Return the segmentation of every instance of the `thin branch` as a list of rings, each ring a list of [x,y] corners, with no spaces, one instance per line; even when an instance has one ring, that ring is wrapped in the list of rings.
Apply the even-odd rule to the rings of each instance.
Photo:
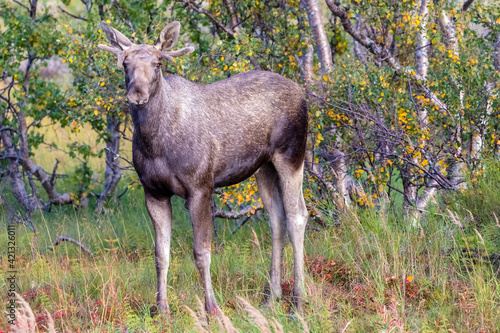
[[[49,183],[53,185],[51,186],[54,186],[54,184],[56,176],[56,172],[58,167],[59,161],[60,160],[56,159],[56,164],[54,166],[52,174],[49,181],[51,182]]]
[[[28,217],[23,216],[18,212],[3,199],[1,195],[0,196],[0,205],[3,205],[6,209],[10,216],[12,220],[19,224],[21,224],[25,226],[29,229],[34,233],[36,233],[36,231],[35,227],[32,222]]]
[[[472,4],[475,0],[469,0],[465,1],[465,2],[462,7],[462,11],[467,11]]]
[[[79,15],[75,15],[65,10],[60,6],[58,6],[58,9],[63,13],[67,15],[76,19],[78,19],[84,21],[88,21],[87,19]]]
[[[127,24],[132,32],[136,32],[135,31],[131,22],[123,17],[121,12],[122,8],[120,4],[115,0],[114,0],[112,4],[117,10],[119,16],[122,21]]]
[[[13,0],[14,2],[23,7],[30,12],[31,12],[30,8],[23,4],[19,1],[15,0]]]
[[[368,36],[363,36],[360,32],[355,29],[348,16],[347,12],[336,5],[333,0],[325,0],[328,6],[334,15],[338,17],[345,31],[350,35],[359,43],[365,47],[379,59],[385,59],[396,71],[400,71],[401,67],[399,63],[395,60],[393,56],[389,51],[384,48],[379,46],[372,40]]]
[[[17,130],[13,128],[8,126],[3,126],[5,127],[0,127],[0,132],[3,131],[10,131],[14,133],[18,133],[18,131]]]
[[[115,161],[118,157],[119,158],[130,164],[132,167],[133,165],[133,163],[129,160],[122,156],[113,152],[110,148],[106,147],[103,149],[109,152],[114,155],[114,159]]]
[[[232,236],[233,235],[242,227],[250,220],[251,216],[246,216],[235,228],[232,232]]]
[[[236,36],[235,32],[231,29],[227,27],[221,22],[215,18],[215,17],[211,12],[204,8],[203,8],[192,1],[190,0],[176,0],[183,3],[187,5],[188,8],[193,9],[199,13],[203,14],[209,18],[216,26],[225,32],[229,35],[234,38]]]

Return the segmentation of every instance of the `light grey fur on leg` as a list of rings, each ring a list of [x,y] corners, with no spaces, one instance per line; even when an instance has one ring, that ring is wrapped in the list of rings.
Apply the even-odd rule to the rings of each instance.
[[[269,295],[267,301],[272,301],[280,298],[282,294],[281,282],[282,276],[283,248],[284,248],[286,233],[286,221],[284,208],[279,187],[279,180],[278,175],[273,165],[269,163],[261,167],[256,174],[256,178],[259,192],[261,196],[264,206],[268,213],[272,240],[272,249],[270,273]]]
[[[171,207],[170,198],[165,198],[157,199],[146,192],[146,206],[155,230],[155,260],[157,276],[157,304],[160,311],[168,314],[169,310],[167,299],[167,278],[169,263],[169,257],[171,237]]]

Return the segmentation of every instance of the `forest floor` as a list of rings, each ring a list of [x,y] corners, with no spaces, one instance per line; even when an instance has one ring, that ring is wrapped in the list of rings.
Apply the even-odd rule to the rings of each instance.
[[[384,214],[373,209],[356,209],[339,217],[326,228],[321,228],[311,220],[306,235],[306,305],[303,317],[310,332],[500,332],[500,224],[496,218],[500,213],[500,173],[496,164],[488,168],[486,175],[464,192],[441,197],[417,227],[411,227],[396,209]],[[174,201],[172,250],[168,281],[168,295],[171,313],[167,319],[155,315],[156,277],[154,259],[154,232],[144,205],[142,189],[127,192],[120,202],[109,202],[105,214],[97,216],[91,212],[70,207],[53,208],[51,212],[37,213],[33,219],[39,236],[32,252],[33,234],[22,225],[16,228],[17,258],[15,264],[17,289],[31,307],[36,317],[36,332],[46,332],[48,323],[47,310],[53,318],[57,332],[197,332],[187,307],[199,312],[197,297],[204,299],[192,253],[192,229],[181,199]],[[242,297],[255,307],[267,318],[282,324],[284,332],[300,332],[305,330],[300,320],[289,315],[290,299],[293,282],[292,273],[293,253],[290,243],[286,246],[284,255],[283,300],[271,307],[262,306],[263,292],[267,282],[271,248],[269,228],[264,214],[262,219],[250,221],[233,235],[234,221],[218,220],[219,244],[213,246],[211,273],[218,303],[224,313],[240,332],[260,332],[258,319],[251,318],[238,297]],[[3,272],[8,271],[6,213],[0,206],[0,267]],[[69,236],[85,244],[95,255],[90,256],[73,243],[64,242],[51,250],[51,244],[59,236]],[[0,280],[0,303],[7,304],[7,280]],[[0,332],[8,332],[7,316],[0,310]],[[210,320],[206,330],[216,332],[220,330],[218,320]]]

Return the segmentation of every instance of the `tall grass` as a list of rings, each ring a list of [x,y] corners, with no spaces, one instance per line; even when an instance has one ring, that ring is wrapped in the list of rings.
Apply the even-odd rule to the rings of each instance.
[[[266,331],[259,324],[266,318],[268,331],[298,332],[307,330],[316,332],[500,332],[500,286],[498,256],[500,252],[500,225],[494,217],[500,215],[500,175],[497,164],[487,168],[487,175],[470,186],[466,192],[443,197],[440,206],[427,213],[418,228],[411,228],[398,214],[356,209],[342,216],[339,226],[319,230],[308,229],[306,237],[306,272],[307,304],[303,319],[306,324],[289,315],[290,299],[293,284],[292,273],[293,253],[290,245],[286,246],[284,254],[283,300],[270,306],[261,305],[266,284],[271,250],[269,230],[266,219],[250,222],[232,236],[233,221],[218,221],[220,244],[214,245],[211,270],[217,300],[228,321],[240,332]],[[100,216],[70,207],[55,209],[50,213],[40,212],[33,218],[39,234],[34,256],[31,249],[34,236],[22,226],[18,227],[18,282],[20,294],[30,305],[36,317],[38,332],[46,331],[47,323],[46,309],[50,314],[58,332],[181,332],[200,331],[187,308],[199,309],[197,297],[203,299],[203,293],[192,257],[192,235],[191,226],[180,199],[174,202],[172,250],[168,281],[168,295],[171,313],[167,319],[156,316],[155,300],[156,284],[153,243],[154,233],[144,206],[141,191],[131,191],[119,203],[109,202],[107,213]],[[0,207],[0,250],[2,270],[7,270],[5,214]],[[69,236],[85,244],[95,254],[91,257],[72,243],[63,243],[50,251],[51,243],[60,235]],[[203,330],[217,332],[228,326],[219,320],[210,317]],[[7,331],[6,318],[1,314],[0,331]],[[6,304],[6,292],[0,294],[1,304]],[[0,290],[6,290],[6,280],[1,280]],[[249,315],[249,304],[257,310]],[[256,321],[258,314],[264,316]]]

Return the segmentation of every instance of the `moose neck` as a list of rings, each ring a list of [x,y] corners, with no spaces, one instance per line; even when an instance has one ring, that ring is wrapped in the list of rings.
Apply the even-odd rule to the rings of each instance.
[[[136,134],[148,140],[153,139],[158,133],[162,124],[171,123],[170,118],[174,118],[171,112],[173,108],[171,106],[172,90],[166,81],[162,76],[157,88],[151,94],[149,100],[146,105],[139,107],[130,103],[131,113]]]

